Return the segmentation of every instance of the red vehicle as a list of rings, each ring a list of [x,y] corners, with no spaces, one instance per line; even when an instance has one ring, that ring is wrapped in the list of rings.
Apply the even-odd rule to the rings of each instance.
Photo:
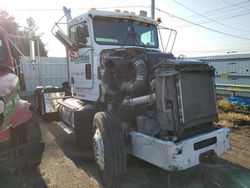
[[[19,99],[19,79],[17,75],[17,70],[15,73],[15,61],[12,56],[12,55],[8,41],[8,35],[6,31],[0,27],[0,172],[3,172],[16,169],[25,166],[36,166],[40,164],[44,147],[38,122],[32,114],[30,107],[30,102]]]

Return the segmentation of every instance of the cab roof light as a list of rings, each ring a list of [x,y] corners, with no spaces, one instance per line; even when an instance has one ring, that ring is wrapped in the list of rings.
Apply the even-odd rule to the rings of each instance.
[[[118,9],[116,9],[115,12],[122,12]]]
[[[157,17],[157,22],[159,23],[163,22],[161,20],[161,17]]]
[[[139,16],[143,17],[147,17],[147,12],[143,10],[140,10]]]
[[[122,11],[125,13],[129,13],[130,12],[126,10]]]
[[[93,7],[93,8],[90,9],[93,11],[95,11],[97,9]]]

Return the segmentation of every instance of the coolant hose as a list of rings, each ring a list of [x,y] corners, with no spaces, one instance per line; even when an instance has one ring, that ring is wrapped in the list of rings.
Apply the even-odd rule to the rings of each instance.
[[[144,90],[145,89],[145,85],[147,77],[147,67],[145,63],[146,56],[144,55],[139,55],[133,59],[132,62],[134,69],[135,67],[136,72],[136,76],[135,80],[134,80],[127,82],[122,83],[121,87],[121,91],[124,91],[129,94],[137,94]]]

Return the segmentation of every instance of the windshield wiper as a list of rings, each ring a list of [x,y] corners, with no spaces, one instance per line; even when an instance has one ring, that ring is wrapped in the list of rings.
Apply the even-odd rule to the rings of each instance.
[[[122,44],[122,46],[124,46],[128,40],[131,34],[132,36],[132,33],[130,32],[128,32],[125,39]]]

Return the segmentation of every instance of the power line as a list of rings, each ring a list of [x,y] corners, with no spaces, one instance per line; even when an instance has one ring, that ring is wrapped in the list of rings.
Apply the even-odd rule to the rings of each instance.
[[[223,50],[225,46],[232,46],[234,48],[249,48],[249,45],[247,44],[231,43],[226,43],[219,45],[220,44],[212,45],[205,45],[206,48],[214,48],[223,47]],[[195,46],[199,49],[201,48],[199,45]]]
[[[208,15],[206,16],[213,14],[211,15],[215,15],[216,11],[217,12],[220,14],[224,12],[232,12],[234,10],[245,7],[247,5],[242,5],[250,2],[247,0],[245,1],[244,1],[237,3],[233,3],[227,6],[225,6],[215,9],[207,11],[202,13],[204,15]],[[188,18],[192,18],[195,16],[189,16],[191,17],[186,17]],[[234,8],[237,7],[239,8]],[[241,5],[243,6],[240,6]]]
[[[250,11],[250,9],[246,8],[244,5],[244,7],[237,5],[239,4],[234,4],[229,2],[225,0],[220,0],[227,4],[238,7],[242,9],[244,9]],[[249,2],[249,1],[248,0],[248,2]]]
[[[172,14],[162,10],[158,8],[155,9],[157,10],[168,15],[168,16],[173,17],[186,22],[197,26],[211,31],[225,35],[230,36],[236,38],[247,40],[250,40],[250,38],[239,36],[223,32],[223,31],[216,30],[212,28],[207,27],[191,21],[178,16]]]
[[[239,14],[230,15],[225,17],[216,17],[212,19],[220,20],[224,20],[232,18],[234,18],[247,15],[250,14],[250,12],[243,12]],[[205,21],[201,22],[198,22],[198,24],[204,24],[212,22],[213,21]],[[183,27],[188,27],[193,25],[187,25],[185,26],[180,27],[182,28]]]
[[[238,12],[234,14],[229,14],[221,16],[214,17],[211,19],[216,19],[217,21],[220,20],[224,20],[232,18],[234,18],[247,15],[250,14],[250,11],[243,11]],[[202,21],[202,20],[197,23],[202,24],[204,24],[212,22],[213,21]],[[185,26],[181,26],[181,28],[184,27],[188,27],[193,25],[183,25]]]
[[[218,20],[212,19],[190,8],[181,3],[176,0],[173,0],[173,1],[182,7],[198,15],[211,21],[229,28],[245,32],[250,32],[250,31],[244,30],[228,25],[217,21]]]
[[[212,19],[221,20],[225,20],[231,18],[233,18],[246,15],[250,13],[249,11],[241,11],[235,12],[235,10],[237,10],[245,8],[247,6],[246,3],[250,3],[250,1],[244,1],[242,2],[241,2],[233,4],[233,3],[228,6],[225,6],[221,8],[219,8],[212,10],[200,13],[202,14],[210,17],[210,19],[212,15]],[[202,20],[197,20],[197,23],[202,24],[209,23],[213,21],[205,21],[201,19]],[[184,17],[187,19],[191,19],[194,21],[196,21],[192,19],[201,18],[196,15],[197,16],[192,15],[194,16]],[[190,25],[185,25],[181,27],[188,27],[192,25]],[[217,12],[218,14],[215,13]],[[228,13],[230,14],[227,14]]]
[[[249,51],[250,49],[250,48],[246,48],[242,49],[235,48],[233,49],[221,49],[205,50],[174,50],[176,54],[177,52],[180,53],[210,53],[208,52],[213,53],[217,53],[226,52],[234,50],[241,51]]]

